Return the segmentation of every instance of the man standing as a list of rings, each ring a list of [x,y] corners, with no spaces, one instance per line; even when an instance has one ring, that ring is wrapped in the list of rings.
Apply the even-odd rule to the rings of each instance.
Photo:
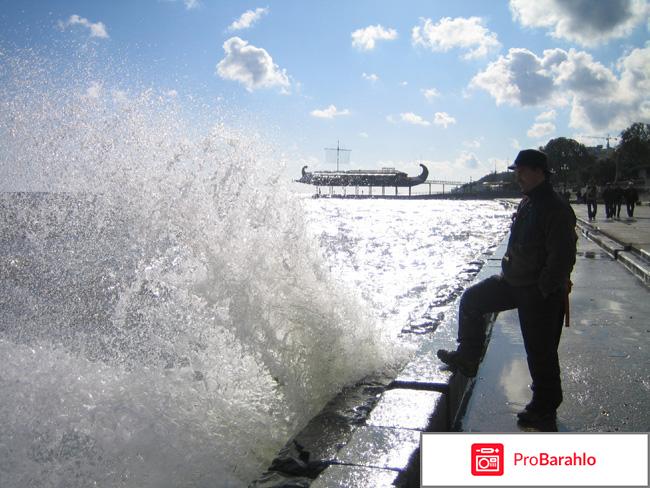
[[[461,298],[459,312],[458,347],[456,351],[438,350],[437,356],[453,370],[457,370],[469,378],[476,375],[485,342],[486,314],[517,308],[531,378],[532,400],[518,416],[520,424],[538,426],[555,421],[556,411],[562,400],[559,362],[557,353],[570,283],[570,274],[575,263],[577,237],[575,231],[576,217],[570,205],[554,191],[549,180],[550,176],[546,155],[540,151],[528,149],[520,152],[509,170],[513,169],[524,196],[515,215],[506,252],[502,260],[502,273],[488,278],[467,289]]]

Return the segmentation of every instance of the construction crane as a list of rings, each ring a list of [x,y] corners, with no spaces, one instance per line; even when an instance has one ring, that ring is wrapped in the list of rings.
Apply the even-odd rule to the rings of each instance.
[[[606,136],[596,136],[582,135],[578,137],[580,137],[594,139],[606,140],[606,148],[610,150],[610,140],[618,140],[619,138],[620,137],[610,136],[609,134]]]

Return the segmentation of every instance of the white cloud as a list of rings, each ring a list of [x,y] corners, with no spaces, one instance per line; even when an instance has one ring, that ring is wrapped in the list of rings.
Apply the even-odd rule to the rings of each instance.
[[[182,2],[185,6],[186,10],[190,10],[197,9],[201,6],[201,1],[199,0],[182,0]],[[159,0],[160,2],[175,3],[179,1],[180,0]]]
[[[463,145],[470,148],[477,149],[481,147],[481,139],[473,139],[475,140],[463,141]]]
[[[415,46],[420,45],[430,49],[435,52],[446,52],[454,48],[465,50],[464,59],[473,59],[483,57],[493,50],[497,50],[501,47],[496,34],[484,27],[482,19],[478,17],[462,18],[455,18],[445,17],[435,24],[429,19],[420,18],[420,25],[412,28],[412,42]]]
[[[368,74],[364,72],[363,74],[362,72],[362,77],[367,80],[373,83],[377,82],[379,79],[379,77],[375,74]]]
[[[508,103],[514,105],[536,105],[549,100],[555,89],[553,75],[550,68],[566,59],[566,53],[562,50],[563,56],[557,52],[561,50],[550,50],[544,51],[544,57],[540,58],[526,49],[514,48],[509,50],[507,56],[501,56],[495,61],[489,64],[487,68],[475,76],[470,83],[470,87],[483,89],[492,95],[498,104]]]
[[[400,81],[400,86],[406,87],[407,85],[408,87],[408,82],[406,81],[402,81],[401,83]]]
[[[518,150],[522,149],[521,148],[521,145],[519,141],[515,138],[511,138],[513,139],[510,139],[510,145],[513,149]]]
[[[569,126],[582,130],[618,132],[633,122],[648,120],[650,112],[650,42],[643,48],[634,49],[618,60],[615,71],[593,59],[591,54],[573,49],[566,51],[560,49],[546,50],[541,58],[526,49],[511,49],[506,56],[502,56],[473,78],[469,87],[485,90],[494,98],[497,104],[509,104],[515,106],[536,106],[559,107],[570,104]]]
[[[433,123],[421,116],[412,112],[400,113],[399,120],[408,124],[424,126],[429,126]],[[435,112],[433,124],[444,126],[446,129],[449,125],[457,123],[455,119],[445,112]],[[392,123],[396,123],[397,121],[394,116],[390,115],[385,118]]]
[[[458,158],[456,160],[456,165],[469,169],[475,169],[479,167],[481,163],[477,156],[473,153],[468,151],[462,151]]]
[[[573,128],[595,131],[609,131],[616,132],[636,121],[650,121],[647,108],[650,103],[650,42],[645,48],[635,49],[619,60],[616,68],[620,74],[614,72],[593,59],[591,54],[570,50],[568,59],[557,67],[557,82],[561,88],[569,89],[573,96],[569,124]]]
[[[369,138],[369,134],[365,132],[361,132],[360,131],[359,136],[366,139]]]
[[[528,130],[527,135],[531,138],[538,139],[549,134],[553,133],[556,129],[555,125],[551,122],[537,122]]]
[[[174,98],[178,96],[178,92],[176,90],[172,89],[167,91],[166,90],[165,95],[166,95],[171,98]]]
[[[590,54],[583,52],[578,52],[571,49],[566,60],[561,63],[553,70],[556,75],[555,83],[568,88],[575,93],[580,93],[584,95],[599,96],[609,97],[613,91],[617,89],[618,80],[612,71],[594,60]]]
[[[492,168],[497,172],[503,172],[507,171],[507,167],[512,163],[510,160],[498,158],[490,158],[489,157],[488,162],[491,168]]]
[[[620,96],[623,101],[631,103],[635,103],[639,100],[637,94],[641,93],[650,94],[650,42],[647,42],[645,48],[634,49],[627,56],[620,58],[617,64],[617,69],[621,72],[620,83]]]
[[[430,89],[423,89],[420,91],[424,94],[422,95],[428,100],[426,101],[431,101],[435,98],[439,97],[440,93],[437,89],[433,88],[428,88]]]
[[[105,38],[109,38],[105,25],[101,22],[92,23],[87,19],[75,14],[76,15],[71,15],[69,19],[65,22],[59,21],[59,27],[63,30],[70,26],[76,25],[80,25],[88,29],[91,37]]]
[[[612,39],[625,37],[630,34],[632,30],[647,19],[649,10],[645,0],[572,0],[568,1],[558,0],[510,0],[510,7],[514,19],[527,27],[534,27],[547,28],[551,36],[576,42],[586,46],[594,46]]]
[[[535,120],[539,122],[546,121],[551,121],[556,119],[557,114],[555,110],[549,110],[538,115],[535,119]]]
[[[254,10],[249,10],[245,12],[235,21],[227,29],[231,31],[241,30],[249,28],[262,18],[261,17],[269,13],[269,8],[257,8]]]
[[[449,125],[456,124],[456,119],[449,115],[448,113],[444,112],[436,112],[434,118],[434,123],[437,125],[441,125],[445,127],[443,128],[447,128]]]
[[[332,119],[338,116],[350,115],[349,109],[346,109],[339,111],[336,106],[332,104],[326,108],[321,110],[319,109],[313,110],[310,114],[314,117],[319,118]]]
[[[249,92],[260,88],[279,87],[286,93],[291,84],[285,70],[281,70],[274,62],[272,58],[265,49],[256,47],[238,37],[233,37],[225,41],[223,47],[226,55],[217,65],[217,73],[224,79],[241,82]]]
[[[411,112],[406,113],[401,113],[400,116],[402,121],[411,124],[415,125],[428,126],[432,124],[420,116]]]
[[[354,31],[351,35],[352,39],[352,45],[359,50],[366,51],[373,50],[376,46],[376,42],[379,40],[393,40],[397,39],[398,35],[396,30],[391,28],[386,29],[380,25],[375,25]]]

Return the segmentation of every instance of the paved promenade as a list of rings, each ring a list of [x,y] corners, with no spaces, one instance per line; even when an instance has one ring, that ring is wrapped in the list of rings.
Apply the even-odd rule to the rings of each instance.
[[[580,224],[588,226],[607,234],[620,242],[625,243],[638,250],[643,252],[650,258],[650,206],[647,202],[646,205],[636,206],[633,218],[628,218],[626,212],[625,205],[621,209],[621,215],[620,219],[606,219],[604,205],[598,205],[596,220],[588,223],[587,210],[587,206],[574,204],[572,205]]]
[[[587,222],[586,205],[573,205],[584,235],[579,237],[577,262],[572,277],[574,285],[571,297],[571,326],[564,329],[560,349],[563,387],[565,399],[558,412],[558,431],[629,431],[638,432],[650,430],[650,295],[648,286],[649,261],[644,261],[650,249],[650,206],[637,206],[634,219],[608,220],[604,218],[604,208],[599,208],[596,222]],[[463,431],[518,432],[516,414],[530,399],[530,381],[516,311],[499,314],[484,360],[481,366],[464,416],[460,424]],[[585,234],[593,237],[599,244],[586,238]]]

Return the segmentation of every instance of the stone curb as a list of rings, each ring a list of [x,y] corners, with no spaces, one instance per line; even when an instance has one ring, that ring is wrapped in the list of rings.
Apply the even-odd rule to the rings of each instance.
[[[420,479],[419,449],[421,432],[446,432],[454,430],[460,422],[475,381],[460,374],[452,374],[436,356],[435,352],[440,348],[455,349],[457,314],[459,297],[451,306],[444,322],[439,325],[435,332],[423,341],[413,359],[401,371],[390,385],[370,414],[365,426],[358,429],[337,457],[337,461],[347,466],[343,468],[334,464],[326,468],[311,486],[346,487],[389,486],[408,487],[418,487]],[[471,283],[482,280],[500,270],[500,259],[505,249],[506,239],[488,259]],[[386,469],[393,470],[396,474],[387,485],[383,484]],[[360,468],[366,477],[357,485],[354,476]],[[486,341],[487,346],[494,317],[491,318]],[[388,463],[385,459],[397,456],[398,462]]]
[[[577,219],[578,226],[583,234],[598,245],[614,259],[618,261],[627,269],[636,276],[646,285],[650,285],[650,254],[642,249],[638,249],[629,244],[623,243],[618,240],[606,232],[596,228],[588,222],[580,218]]]
[[[432,334],[422,338],[420,345],[412,360],[391,380],[384,384],[377,403],[368,406],[368,416],[355,428],[350,426],[335,413],[323,411],[284,448],[266,473],[249,486],[256,488],[305,487],[352,487],[383,486],[418,487],[420,478],[419,449],[421,432],[444,432],[453,430],[459,424],[475,381],[448,371],[435,355],[437,348],[456,349],[458,297],[449,307],[445,318]],[[468,286],[500,270],[501,255],[505,252],[506,239],[486,259],[484,265]],[[323,422],[331,428],[326,440],[321,437]],[[492,317],[486,340],[487,346],[494,317]],[[341,429],[331,429],[339,421]]]

